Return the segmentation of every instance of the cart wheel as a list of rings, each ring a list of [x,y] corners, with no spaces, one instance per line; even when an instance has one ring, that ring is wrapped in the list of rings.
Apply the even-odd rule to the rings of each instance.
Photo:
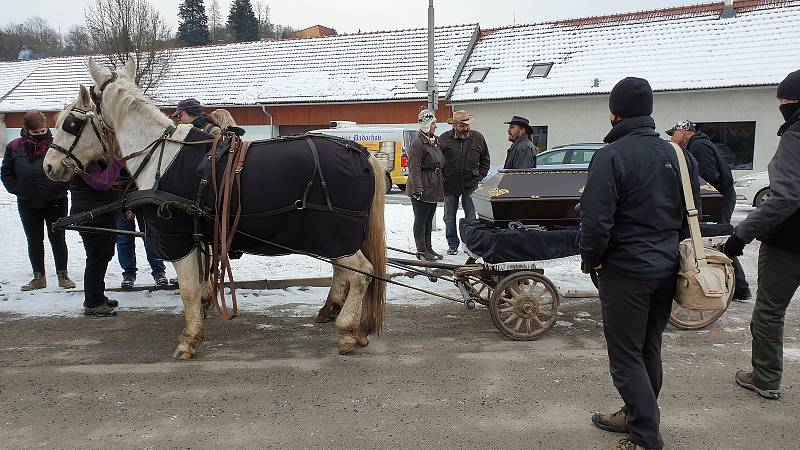
[[[670,317],[669,323],[679,329],[686,330],[697,330],[702,329],[712,324],[722,316],[732,301],[735,289],[735,277],[731,269],[729,284],[731,285],[731,290],[724,309],[706,310],[697,310],[685,308],[674,302]]]
[[[559,296],[555,287],[549,279],[542,275],[534,272],[526,271],[511,274],[502,280],[492,294],[489,307],[492,320],[497,329],[512,340],[535,340],[546,334],[555,324],[558,316]]]
[[[463,281],[465,287],[473,300],[482,305],[486,306],[490,305],[490,301],[493,291],[492,287],[484,281],[474,278],[466,277]]]

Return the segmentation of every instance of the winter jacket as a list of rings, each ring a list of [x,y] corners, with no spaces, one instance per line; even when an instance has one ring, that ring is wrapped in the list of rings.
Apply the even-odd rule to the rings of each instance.
[[[508,150],[506,158],[503,169],[528,169],[536,167],[536,153],[533,144],[528,135],[519,137]]]
[[[473,193],[479,182],[487,175],[490,164],[490,157],[486,142],[482,134],[474,130],[470,131],[469,136],[465,139],[455,138],[455,130],[451,130],[442,134],[439,139],[439,145],[445,158],[444,175],[444,191],[446,195],[461,195]]]
[[[413,141],[408,152],[409,162],[409,173],[406,192],[411,198],[418,194],[422,196],[420,200],[431,203],[440,202],[444,200],[443,178],[442,169],[445,164],[445,160],[438,143],[432,144],[426,135],[420,132]]]
[[[727,161],[717,145],[713,143],[707,135],[701,132],[696,132],[689,140],[686,146],[686,150],[694,157],[699,166],[699,171],[701,178],[705,180],[725,197],[734,196],[736,195],[733,185],[733,177]]]
[[[662,279],[677,274],[679,257],[679,236],[686,226],[685,209],[677,155],[670,144],[658,137],[652,117],[645,116],[624,119],[615,125],[604,141],[610,144],[596,152],[590,165],[587,181],[581,200],[581,232],[580,247],[583,261],[593,267],[602,266],[638,279]],[[684,151],[689,168],[696,204],[700,205],[698,168],[695,159]]]
[[[0,171],[0,176],[3,184],[9,193],[16,195],[19,200],[31,202],[31,206],[38,208],[46,207],[54,201],[63,199],[67,197],[67,183],[53,181],[46,176],[43,170],[43,163],[44,155],[34,158],[34,148],[27,132],[23,129],[20,137],[10,142],[6,147]],[[43,144],[49,146],[53,137],[49,137]]]
[[[217,126],[208,121],[207,116],[200,116],[192,122],[192,125],[197,128],[208,134],[213,136],[221,133],[221,129]]]
[[[800,184],[800,113],[797,121],[787,127],[782,127],[783,132],[776,153],[768,165],[768,170],[771,194],[759,208],[751,213],[735,229],[736,236],[746,243],[756,239],[784,249],[800,253]]]
[[[90,162],[86,168],[86,174],[76,174],[70,182],[69,187],[71,194],[72,205],[70,213],[75,214],[85,212],[119,200],[122,192],[111,185],[118,179],[124,163],[117,161],[109,163],[101,160]],[[114,220],[115,211],[106,216],[97,217],[96,221]]]

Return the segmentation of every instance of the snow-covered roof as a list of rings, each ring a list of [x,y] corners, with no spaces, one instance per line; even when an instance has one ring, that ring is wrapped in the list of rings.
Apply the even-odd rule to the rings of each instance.
[[[721,19],[722,3],[549,23],[526,25],[483,31],[471,54],[451,97],[451,101],[458,102],[590,94],[607,94],[620,79],[629,76],[647,78],[655,90],[663,91],[776,85],[790,72],[800,68],[800,1],[741,0],[734,3],[737,10],[737,17]],[[554,63],[545,78],[527,78],[532,65]],[[483,82],[467,82],[470,72],[482,68],[490,68]]]
[[[0,62],[0,86],[0,101],[7,96],[40,65],[41,60],[35,60],[31,61],[11,62]]]
[[[237,105],[298,103],[409,100],[426,98],[426,94],[415,89],[416,80],[427,79],[427,29],[415,29],[315,38],[257,42],[175,49],[169,74],[150,94],[160,106],[174,106],[182,99],[193,97],[207,105]],[[83,57],[39,59],[36,69],[0,103],[0,111],[59,110],[77,97],[79,83],[92,84]],[[477,25],[438,27],[435,33],[436,80],[442,97],[446,94],[473,39],[479,30]],[[6,83],[4,75],[0,90]]]

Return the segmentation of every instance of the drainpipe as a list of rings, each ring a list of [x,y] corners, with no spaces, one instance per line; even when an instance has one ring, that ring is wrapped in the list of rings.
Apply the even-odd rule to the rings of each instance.
[[[270,124],[269,122],[270,130],[270,136],[268,137],[273,138],[274,136],[274,131],[273,133],[274,128],[273,123],[273,118],[271,114],[266,111],[266,107],[265,105],[261,105],[262,112],[269,118]]]

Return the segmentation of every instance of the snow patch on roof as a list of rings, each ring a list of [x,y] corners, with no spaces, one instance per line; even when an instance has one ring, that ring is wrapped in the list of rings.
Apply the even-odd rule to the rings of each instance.
[[[736,18],[720,20],[718,14],[693,14],[655,21],[648,15],[646,19],[591,23],[578,26],[565,26],[563,22],[516,26],[487,32],[476,45],[451,97],[454,102],[609,93],[617,81],[630,75],[648,79],[654,89],[662,91],[774,85],[780,82],[786,74],[800,67],[797,56],[800,52],[800,1],[788,1],[739,12]],[[533,63],[555,63],[547,78],[526,78]],[[492,67],[483,83],[465,83],[473,68]]]

